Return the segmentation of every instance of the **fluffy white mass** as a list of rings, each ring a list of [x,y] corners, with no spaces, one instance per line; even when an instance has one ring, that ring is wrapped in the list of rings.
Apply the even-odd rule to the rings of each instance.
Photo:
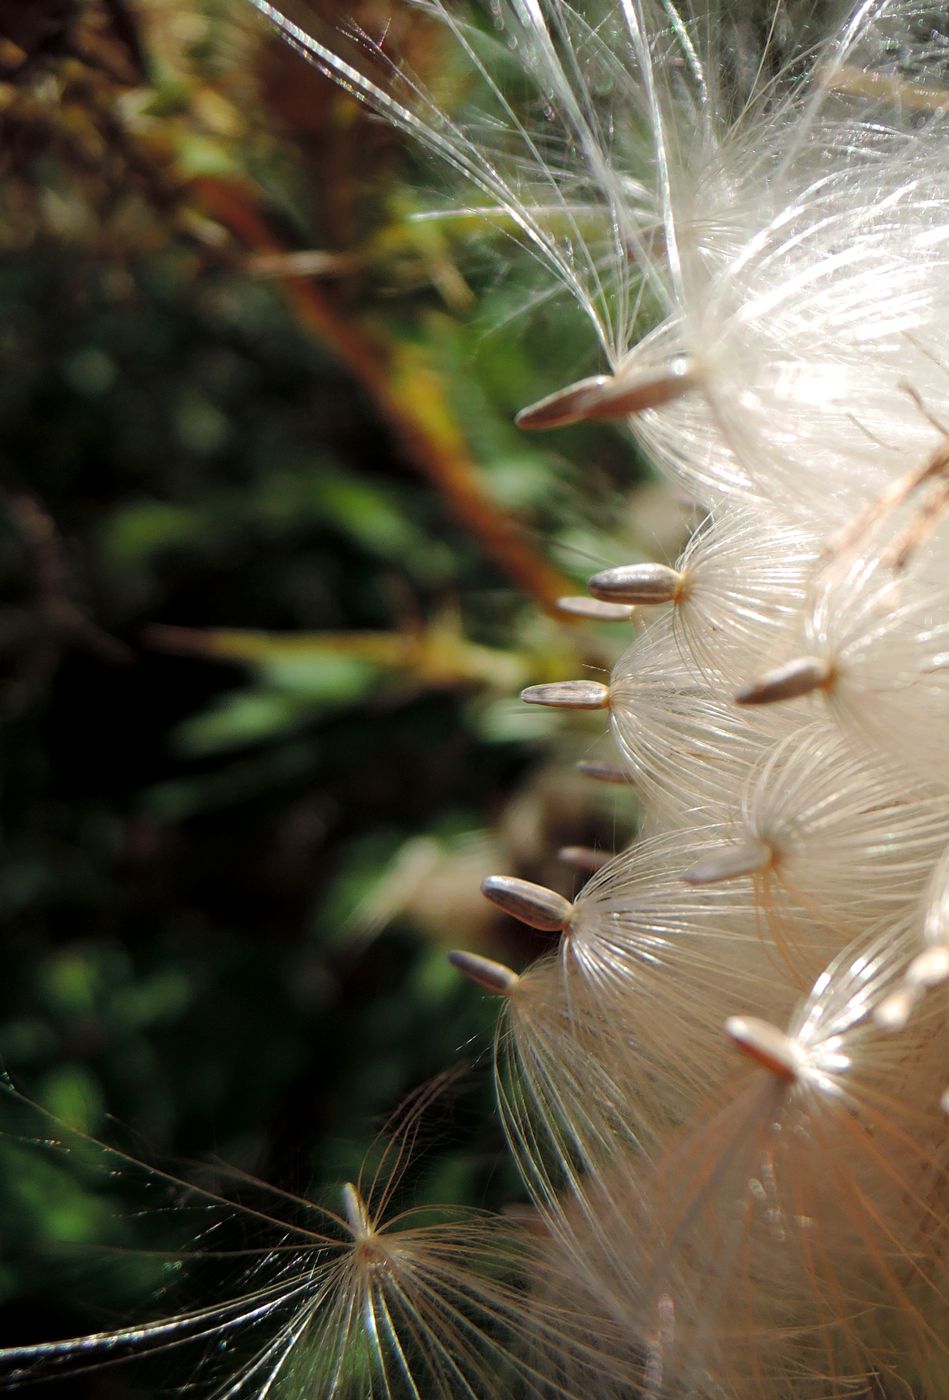
[[[590,580],[595,598],[645,617],[606,684],[586,678],[525,691],[528,702],[606,712],[619,759],[641,797],[642,835],[595,873],[573,902],[504,876],[486,882],[488,897],[558,941],[558,951],[520,974],[469,952],[455,955],[457,968],[505,1000],[496,1062],[502,1117],[535,1208],[551,1271],[533,1290],[581,1320],[601,1361],[597,1395],[785,1400],[891,1392],[935,1399],[946,1394],[948,1317],[945,1083],[949,808],[949,247],[949,22],[943,9],[914,0],[769,5],[630,0],[490,0],[482,10],[431,0],[418,7],[450,29],[476,80],[477,110],[449,116],[382,47],[310,36],[262,0],[253,1],[311,61],[426,146],[464,179],[461,206],[518,239],[593,328],[591,374],[525,407],[517,421],[526,431],[609,418],[628,428],[702,521],[679,561],[629,562]],[[563,1395],[583,1386],[581,1362],[546,1339],[545,1383]]]
[[[596,358],[586,379],[551,391],[518,417],[526,431],[615,418],[703,519],[681,559],[598,574],[593,591],[649,614],[609,678],[530,688],[530,702],[602,712],[643,807],[640,838],[597,871],[573,902],[509,877],[486,882],[489,898],[551,937],[549,954],[521,973],[471,951],[453,954],[457,968],[504,1002],[495,1061],[502,1120],[534,1209],[518,1243],[478,1217],[435,1229],[404,1216],[390,1227],[351,1187],[347,1210],[292,1248],[294,1294],[278,1290],[281,1330],[252,1363],[273,1378],[254,1394],[292,1397],[539,1395],[624,1400],[802,1400],[887,1395],[942,1400],[949,1394],[949,1120],[945,1114],[949,946],[949,25],[945,6],[912,0],[833,4],[792,0],[486,0],[482,7],[423,0],[414,6],[448,27],[469,66],[477,110],[448,115],[385,50],[354,31],[316,38],[263,0],[252,1],[311,62],[434,153],[463,181],[456,205],[513,235],[548,272],[549,293],[573,296]],[[250,1395],[243,1378],[216,1395]]]

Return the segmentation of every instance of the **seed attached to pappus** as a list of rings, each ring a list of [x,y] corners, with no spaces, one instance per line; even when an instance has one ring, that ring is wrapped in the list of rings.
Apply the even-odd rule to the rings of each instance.
[[[557,854],[560,861],[582,871],[594,872],[602,868],[611,858],[611,853],[591,847],[579,846],[566,846],[559,849]]]
[[[611,622],[616,621],[630,621],[635,615],[634,609],[628,605],[579,595],[562,597],[557,600],[557,608],[560,613],[593,621]]]
[[[539,684],[528,687],[521,692],[521,699],[524,703],[555,708],[582,710],[601,710],[610,707],[610,688],[602,683],[581,680]]]
[[[772,864],[774,853],[767,844],[756,840],[731,846],[724,846],[707,854],[683,872],[682,878],[686,883],[697,886],[715,884],[764,871]]]
[[[447,954],[448,962],[466,978],[490,993],[501,996],[510,995],[520,980],[518,974],[505,965],[477,954],[463,950],[452,950]]]
[[[576,764],[577,771],[591,780],[608,785],[631,785],[632,779],[626,771],[611,764],[598,760],[583,760]]]
[[[610,376],[598,375],[577,382],[551,394],[522,410],[515,417],[516,426],[526,430],[546,430],[583,422],[619,419],[660,407],[681,397],[696,387],[698,376],[691,360],[684,356],[675,356],[662,374],[637,377],[621,372]]]
[[[793,1080],[798,1077],[800,1070],[800,1055],[794,1040],[776,1026],[762,1019],[754,1017],[729,1017],[725,1024],[726,1033],[744,1054],[781,1079]]]
[[[515,877],[501,876],[490,876],[482,882],[481,892],[491,902],[520,921],[542,931],[555,932],[562,930],[573,912],[573,905],[565,897],[545,887]]]
[[[805,656],[791,661],[769,672],[739,689],[734,698],[736,703],[745,706],[774,703],[800,697],[821,689],[826,689],[834,677],[834,669],[831,663],[821,658]]]
[[[683,575],[671,567],[656,562],[645,562],[637,564],[614,567],[595,574],[588,581],[588,587],[594,598],[605,603],[650,605],[678,601],[684,582]]]

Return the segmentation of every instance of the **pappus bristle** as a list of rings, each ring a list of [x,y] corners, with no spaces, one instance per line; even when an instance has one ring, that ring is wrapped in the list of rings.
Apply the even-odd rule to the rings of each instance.
[[[447,116],[404,68],[392,65],[382,50],[372,54],[384,75],[381,82],[364,72],[365,47],[354,34],[347,58],[317,40],[264,0],[251,1],[307,58],[455,169],[485,201],[479,212],[518,236],[583,308],[608,363],[618,364],[627,348],[647,275],[653,297],[666,301],[662,266],[648,251],[663,234],[654,192],[633,171],[650,159],[650,100],[637,78],[648,55],[648,36],[605,6],[589,18],[565,5],[516,4],[490,7],[494,24],[485,31],[466,21],[458,8],[432,0],[417,6],[444,22],[482,85],[482,108],[470,125]],[[495,75],[510,64],[514,55],[521,80],[532,84],[536,121],[517,112]],[[596,94],[604,90],[612,94],[608,111]],[[623,141],[623,160],[618,160],[617,141]]]
[[[913,924],[922,947],[910,963],[903,983],[881,1005],[877,1013],[880,1023],[896,1030],[902,1029],[918,1003],[930,989],[940,987],[949,981],[949,847],[933,867],[929,882],[917,910]]]
[[[689,812],[701,813],[710,821],[726,795],[740,787],[752,763],[799,723],[799,716],[775,707],[746,717],[693,667],[683,661],[672,623],[667,617],[657,617],[615,664],[609,686],[609,717],[614,739],[644,800],[647,820],[667,823]]]
[[[344,1188],[339,1213],[306,1206],[306,1236],[289,1231],[272,1284],[262,1271],[240,1299],[169,1323],[202,1336],[265,1319],[275,1330],[220,1396],[567,1396],[646,1400],[822,1400],[888,1394],[943,1400],[949,1368],[946,1058],[949,1023],[949,583],[949,353],[949,24],[924,0],[855,0],[834,17],[819,3],[768,10],[654,0],[494,0],[473,13],[442,0],[417,5],[453,39],[479,96],[449,115],[397,60],[361,34],[314,39],[264,0],[251,0],[312,63],[432,152],[468,184],[459,208],[520,241],[548,274],[536,298],[566,292],[582,310],[572,383],[552,383],[516,420],[527,431],[617,419],[704,519],[676,562],[633,560],[593,576],[593,600],[562,599],[571,616],[619,623],[613,669],[527,687],[525,703],[586,712],[614,740],[618,764],[587,763],[591,776],[634,786],[643,819],[636,842],[610,859],[573,848],[589,878],[573,899],[513,875],[491,876],[481,887],[493,904],[550,941],[538,962],[512,968],[486,951],[454,951],[453,966],[499,1005],[495,1068],[500,1116],[535,1213],[523,1232],[474,1213],[442,1221],[393,1207],[392,1173]],[[102,1338],[62,1344],[69,1357]]]
[[[638,1376],[639,1350],[626,1322],[608,1307],[599,1310],[595,1327],[591,1311],[578,1305],[578,1298],[590,1302],[603,1292],[599,1271],[622,1268],[622,1231],[617,1230],[617,1214],[636,1191],[646,1163],[655,1160],[671,1115],[682,1107],[631,1076],[639,1062],[610,1048],[625,1029],[612,1023],[610,1007],[589,998],[571,996],[559,958],[549,957],[536,962],[505,986],[490,987],[480,975],[472,980],[504,996],[495,1045],[495,1069],[500,1116],[514,1159],[535,1204],[537,1233],[546,1241],[545,1269],[530,1279],[534,1301],[545,1315],[550,1296],[572,1317],[570,1336],[586,1336],[589,1347],[542,1345],[545,1373],[565,1380],[584,1370],[600,1394],[608,1394],[615,1367],[628,1378],[630,1364]]]
[[[949,308],[949,31],[922,2],[887,0],[756,13],[647,0],[491,0],[485,25],[442,0],[421,7],[451,33],[481,88],[476,112],[446,116],[405,70],[364,43],[379,79],[254,1],[311,60],[454,167],[477,193],[464,207],[520,239],[551,277],[539,296],[568,292],[593,328],[592,357],[520,412],[518,425],[536,433],[583,422],[624,422],[704,520],[677,560],[633,561],[594,575],[591,600],[563,600],[572,617],[637,623],[611,673],[528,687],[526,703],[603,712],[621,762],[590,766],[596,777],[633,784],[643,814],[640,839],[615,857],[573,853],[590,878],[573,900],[507,875],[484,882],[492,902],[557,943],[538,963],[516,971],[480,953],[452,954],[457,969],[498,999],[497,1094],[509,1140],[548,1237],[550,1270],[535,1290],[587,1323],[603,1364],[592,1393],[660,1400],[818,1400],[902,1387],[937,1398],[946,1338],[945,998],[920,995],[949,972],[945,887],[949,617],[946,312]],[[551,1376],[588,1375],[567,1349]]]
[[[692,537],[678,565],[684,579],[680,604],[674,612],[674,625],[681,648],[711,685],[730,695],[751,665],[764,663],[782,643],[785,626],[796,614],[806,594],[818,548],[817,537],[800,524],[770,518],[769,514],[732,509],[713,512]]]
[[[641,1304],[648,1319],[661,1296],[676,1299],[675,1374],[682,1389],[714,1382],[722,1394],[741,1396],[846,1396],[903,1365],[902,1374],[917,1381],[937,1357],[945,1361],[947,1306],[940,1256],[946,1229],[947,1143],[938,1100],[947,1021],[945,1008],[917,1024],[913,1043],[898,1051],[873,1016],[905,966],[908,939],[888,931],[844,953],[823,975],[784,1029],[758,1018],[728,1017],[727,1034],[753,1067],[697,1127],[685,1129],[653,1176],[654,1199],[639,1271],[649,1280]]]
[[[618,1026],[627,1018],[631,1036],[652,1047],[657,1059],[676,1057],[674,1027],[681,1022],[696,1036],[705,1020],[717,1032],[721,1019],[715,1002],[737,995],[751,1004],[768,995],[773,971],[770,948],[759,936],[752,892],[728,887],[690,888],[680,878],[687,834],[676,830],[665,835],[640,839],[593,874],[576,897],[559,945],[564,974],[573,997],[593,997],[612,1009]],[[773,989],[780,1006],[782,990]]]
[[[263,0],[252,1],[310,60],[446,161],[486,198],[485,217],[499,219],[521,238],[586,312],[611,372],[554,392],[522,417],[527,427],[629,415],[655,459],[698,497],[753,496],[795,511],[819,510],[825,521],[841,516],[932,446],[932,429],[904,390],[907,383],[932,404],[947,394],[939,352],[942,308],[933,289],[945,283],[949,236],[941,202],[945,108],[938,82],[939,40],[925,34],[898,49],[893,37],[894,10],[911,11],[882,1],[864,4],[816,44],[806,23],[796,41],[779,24],[754,26],[730,23],[724,5],[697,10],[599,0],[581,10],[554,0],[493,4],[490,32],[465,23],[456,7],[432,0],[422,8],[446,24],[483,86],[483,108],[472,123],[447,116],[407,71],[376,51],[382,81],[365,73],[357,44],[350,61],[308,34]],[[512,60],[534,91],[536,122],[516,111],[497,77]],[[912,86],[912,101],[901,101],[901,80]]]
[[[589,1192],[582,1200],[564,1199],[562,1217],[552,1224],[545,1217],[542,1226],[547,1232],[549,1272],[541,1277],[532,1292],[531,1305],[543,1313],[551,1301],[586,1319],[599,1359],[592,1392],[600,1400],[629,1400],[630,1396],[661,1394],[656,1387],[663,1339],[661,1332],[644,1343],[630,1326],[628,1317],[615,1301],[618,1290],[604,1287],[604,1280],[625,1269],[622,1253],[637,1195],[637,1181],[626,1176],[611,1181],[610,1189],[604,1191],[602,1177],[592,1184]],[[582,1394],[591,1374],[587,1367],[565,1351],[555,1380],[569,1394]]]
[[[186,1257],[235,1263],[229,1297],[155,1321],[54,1343],[0,1349],[0,1381],[11,1387],[64,1373],[72,1375],[121,1356],[191,1346],[194,1381],[209,1400],[315,1396],[352,1400],[394,1400],[398,1397],[500,1397],[549,1394],[550,1373],[568,1362],[575,1373],[589,1365],[589,1343],[574,1315],[550,1300],[543,1316],[530,1314],[528,1287],[545,1290],[544,1280],[553,1269],[544,1235],[512,1218],[475,1210],[397,1203],[413,1163],[422,1120],[444,1088],[444,1076],[415,1095],[398,1115],[358,1181],[341,1185],[335,1210],[224,1167],[225,1190],[212,1190],[146,1167],[150,1184],[174,1187],[204,1219],[204,1237]],[[226,1220],[255,1232],[258,1242],[225,1248],[213,1243],[218,1231],[208,1220]],[[118,1168],[141,1165],[101,1144],[93,1144]],[[238,1342],[240,1365],[232,1370],[228,1358]],[[235,1188],[233,1201],[225,1192],[228,1181]]]
[[[914,775],[916,782],[947,784],[949,769],[942,746],[929,742],[929,735],[949,721],[949,622],[946,601],[949,596],[942,568],[949,516],[945,517],[923,547],[903,566],[898,566],[889,547],[905,535],[907,507],[888,518],[888,530],[874,533],[871,548],[864,539],[832,560],[817,574],[810,601],[802,611],[800,637],[801,657],[756,680],[739,692],[741,703],[754,705],[782,700],[787,695],[811,691],[822,698],[843,732]],[[781,676],[802,676],[801,686],[781,694]]]
[[[499,1097],[502,1119],[520,1168],[537,1204],[559,1217],[562,1193],[581,1199],[608,1164],[628,1177],[640,1155],[655,1150],[660,1124],[648,1119],[625,1085],[611,1076],[613,1058],[603,1054],[609,1027],[607,1015],[588,1002],[569,1001],[558,961],[545,959],[528,968],[504,1006],[496,1046]]]
[[[553,1181],[583,1191],[609,1166],[615,1177],[617,1144],[632,1157],[655,1152],[664,1135],[701,1104],[709,1092],[721,1022],[729,1007],[770,1005],[779,1015],[793,1004],[794,988],[773,980],[775,952],[759,933],[752,896],[723,889],[685,891],[681,880],[682,836],[644,841],[599,867],[566,911],[557,906],[562,922],[557,956],[528,969],[502,990],[505,1001],[500,1045],[504,1046],[503,1111],[527,1180],[543,1184],[543,1196],[550,1201]],[[487,884],[494,900],[496,888],[524,884],[493,877]],[[555,1172],[545,1164],[553,1142],[561,1165]],[[520,898],[514,906],[505,898],[502,906],[525,918]],[[527,922],[536,922],[533,908],[526,910]]]
[[[815,973],[841,946],[888,913],[895,920],[917,899],[949,834],[949,807],[943,794],[935,790],[907,791],[902,774],[844,740],[825,720],[818,720],[784,739],[756,765],[746,779],[734,832],[718,849],[708,850],[682,874],[686,882],[703,885],[747,877],[753,883],[759,910],[774,942],[787,948],[786,930],[823,924],[825,933],[809,951],[820,958]]]
[[[738,682],[786,641],[786,629],[796,619],[805,600],[821,542],[796,523],[735,507],[722,507],[711,513],[693,534],[675,568],[651,562],[616,567],[595,573],[588,585],[596,600],[638,606],[646,621],[648,609],[664,603],[673,604],[673,624],[685,665],[697,669],[712,688],[731,698]]]

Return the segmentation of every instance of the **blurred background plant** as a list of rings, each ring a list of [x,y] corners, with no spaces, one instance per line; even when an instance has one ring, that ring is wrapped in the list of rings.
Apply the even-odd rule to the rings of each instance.
[[[665,493],[645,483],[632,447],[607,430],[578,427],[547,441],[517,435],[514,410],[595,365],[595,346],[577,344],[574,311],[542,298],[501,228],[492,238],[463,215],[441,218],[444,173],[321,77],[232,0],[0,0],[0,422],[0,546],[3,733],[0,1054],[15,1083],[68,1122],[109,1138],[108,1114],[129,1127],[144,1157],[219,1159],[292,1187],[347,1178],[378,1120],[412,1087],[449,1063],[484,1054],[493,1016],[444,963],[446,946],[467,946],[520,965],[533,950],[477,894],[481,876],[500,868],[571,892],[579,877],[551,859],[560,844],[614,846],[613,821],[632,827],[632,799],[575,776],[572,759],[597,756],[601,721],[582,716],[552,759],[547,741],[563,719],[517,706],[520,685],[609,667],[619,642],[599,625],[558,619],[553,602],[603,564],[676,555],[685,521]],[[142,1217],[127,1186],[89,1160],[36,1150],[9,1103],[0,1148],[0,1299],[5,1343],[67,1335],[131,1318],[163,1277],[141,1246],[163,1244],[164,1217]],[[463,1129],[440,1140],[433,1167],[453,1200],[496,1205],[510,1192],[484,1074]],[[386,36],[451,110],[470,98],[443,33],[403,6]],[[69,1379],[70,1393],[117,1397],[149,1392],[137,1371]],[[370,0],[349,7],[369,35],[384,34],[390,6]],[[333,20],[335,3],[310,5],[310,27]],[[62,1245],[110,1245],[101,1259]]]

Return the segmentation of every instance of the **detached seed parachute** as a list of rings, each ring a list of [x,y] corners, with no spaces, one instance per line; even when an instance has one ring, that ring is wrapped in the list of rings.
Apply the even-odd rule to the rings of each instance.
[[[584,712],[615,739],[615,764],[586,764],[591,777],[636,788],[644,829],[627,852],[578,860],[594,872],[574,901],[502,873],[484,884],[487,897],[549,938],[547,953],[526,969],[511,969],[472,950],[450,955],[459,972],[500,1001],[496,1070],[501,1119],[533,1204],[530,1227],[515,1236],[487,1223],[385,1231],[355,1188],[316,1245],[310,1288],[300,1265],[282,1299],[280,1347],[218,1394],[322,1398],[526,1395],[642,1400],[810,1400],[871,1395],[943,1400],[949,1392],[949,914],[949,388],[949,20],[944,7],[915,0],[767,4],[626,0],[487,0],[481,9],[430,0],[416,6],[449,30],[468,64],[479,107],[469,122],[446,114],[381,45],[354,31],[318,38],[263,0],[251,1],[308,60],[432,152],[461,180],[460,205],[514,237],[577,306],[578,347],[589,333],[590,372],[522,409],[519,426],[540,433],[587,420],[615,421],[697,510],[701,522],[679,561],[634,559],[591,578],[593,601],[563,600],[571,615],[622,622],[613,674],[530,686],[525,702]]]

